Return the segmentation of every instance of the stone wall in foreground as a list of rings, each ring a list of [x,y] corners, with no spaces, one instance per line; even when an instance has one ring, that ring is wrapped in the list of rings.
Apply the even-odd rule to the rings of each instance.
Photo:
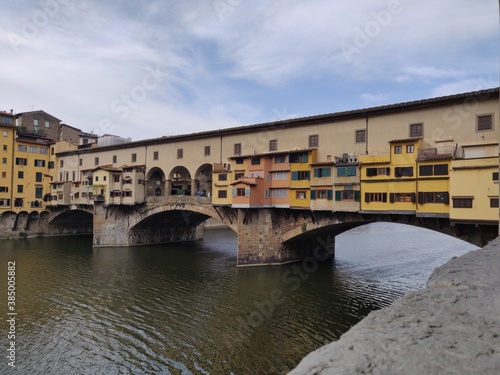
[[[310,353],[289,375],[309,374],[359,374],[402,375],[485,374],[500,375],[500,237],[483,248],[453,259],[433,272],[425,289],[407,293],[389,307],[371,313],[338,340]]]

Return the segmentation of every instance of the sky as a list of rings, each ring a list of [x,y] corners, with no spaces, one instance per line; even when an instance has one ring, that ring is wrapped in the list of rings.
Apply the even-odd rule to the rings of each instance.
[[[13,109],[15,113],[43,110],[72,126],[98,134],[115,134],[135,140],[254,124],[404,102],[485,89],[499,86],[499,4],[497,0],[223,0],[114,0],[26,0],[3,2],[0,26],[1,59],[0,80],[0,111]]]

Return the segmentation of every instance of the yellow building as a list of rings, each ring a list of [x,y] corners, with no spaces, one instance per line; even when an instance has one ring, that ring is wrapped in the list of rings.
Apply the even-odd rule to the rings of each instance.
[[[364,195],[364,198],[361,204],[361,211],[368,213],[386,213],[409,214],[416,214],[416,156],[422,144],[422,138],[409,138],[389,141],[390,147],[390,156],[360,156],[360,160],[363,166],[362,170],[361,185],[361,189]]]
[[[12,196],[12,192],[14,149],[15,128],[14,126],[15,116],[6,112],[0,112],[0,130],[1,134],[0,141],[1,153],[0,176],[0,213],[12,210],[13,203]]]
[[[450,208],[450,220],[455,223],[487,223],[498,224],[499,194],[498,176],[499,172],[498,157],[468,158],[452,160],[451,165],[450,188],[451,207]],[[490,146],[498,152],[498,144]]]
[[[289,159],[291,179],[290,184],[290,208],[305,208],[309,209],[311,204],[310,186],[311,182],[311,164],[316,163],[317,149],[304,149],[292,152],[288,155]]]
[[[51,179],[49,173],[50,151],[51,139],[36,135],[18,133],[14,143],[14,159],[12,182],[12,189],[13,211],[16,212],[26,211],[30,212],[34,211],[39,212],[43,211],[50,191],[50,185]]]
[[[449,218],[450,212],[450,200],[449,198],[451,162],[453,154],[451,149],[445,150],[438,152],[437,148],[420,149],[417,159],[417,211],[416,215],[420,217],[434,217]]]

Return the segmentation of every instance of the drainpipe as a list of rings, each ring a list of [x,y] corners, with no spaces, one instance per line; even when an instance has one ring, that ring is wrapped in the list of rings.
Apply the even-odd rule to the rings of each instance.
[[[144,173],[143,186],[144,186],[143,191],[143,202],[147,201],[146,200],[147,194],[146,190],[148,181],[146,179],[147,173],[146,175],[147,169],[147,144],[145,144],[145,154],[144,165],[145,165],[144,169]],[[164,189],[165,191],[165,186]]]
[[[10,198],[11,196],[10,203],[10,210],[14,212],[14,182],[15,162],[15,150],[17,135],[17,127],[14,127],[13,132],[12,147],[11,145],[12,150],[11,169],[11,176],[10,191],[11,189]]]
[[[220,135],[220,148],[219,163],[222,164],[222,143],[223,145],[222,141],[223,143],[222,139],[222,135]]]
[[[365,154],[368,155],[368,141],[369,137],[368,128],[368,122],[369,120],[367,115],[365,111]]]

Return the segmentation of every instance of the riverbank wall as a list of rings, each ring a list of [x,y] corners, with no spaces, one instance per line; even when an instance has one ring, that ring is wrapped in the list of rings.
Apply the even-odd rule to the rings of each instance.
[[[339,339],[309,354],[288,375],[339,374],[422,375],[465,374],[500,375],[500,236],[483,248],[455,258],[434,270],[424,289],[409,292],[388,307],[371,313]]]

